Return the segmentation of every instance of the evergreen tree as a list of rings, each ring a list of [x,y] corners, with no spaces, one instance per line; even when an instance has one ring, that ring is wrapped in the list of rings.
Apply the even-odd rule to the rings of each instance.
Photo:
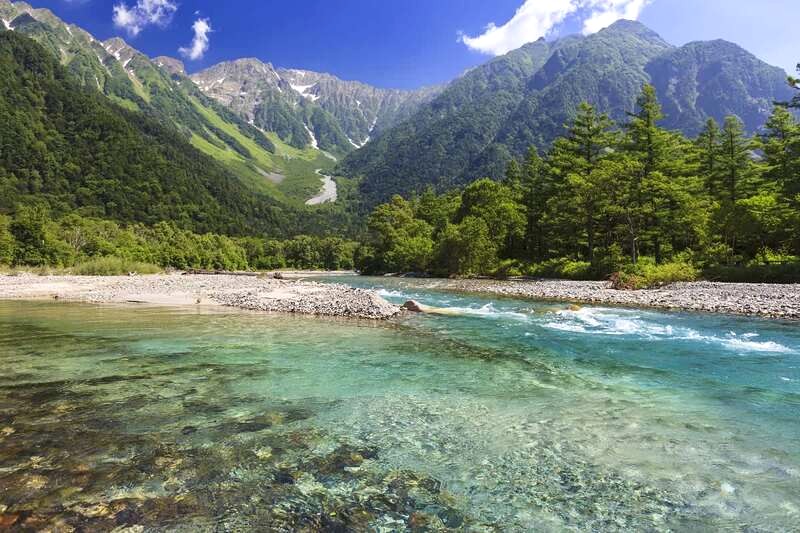
[[[748,191],[755,174],[754,163],[751,156],[751,142],[745,137],[743,125],[740,119],[734,116],[727,116],[721,134],[720,159],[720,172],[721,182],[724,190],[723,194],[726,200],[733,204],[739,199],[747,196]]]
[[[585,102],[580,105],[574,122],[567,126],[567,135],[555,142],[550,158],[551,163],[559,183],[559,191],[552,207],[558,214],[558,222],[562,235],[570,235],[573,248],[578,241],[573,236],[583,232],[587,260],[593,263],[596,240],[596,234],[599,214],[597,209],[600,199],[594,194],[587,194],[592,184],[598,177],[595,173],[602,160],[610,155],[617,143],[617,136],[612,130],[613,124],[607,115],[597,113],[592,106]],[[574,201],[580,190],[580,201]]]
[[[712,196],[716,196],[720,187],[719,182],[720,165],[719,161],[720,157],[720,151],[721,131],[715,119],[709,117],[704,128],[696,139],[695,144],[699,160],[698,171],[703,178],[706,189]]]
[[[546,244],[548,219],[548,203],[555,191],[554,184],[549,170],[535,148],[531,147],[528,152],[522,171],[522,201],[525,207],[527,217],[525,235],[525,246],[526,258],[541,261],[547,258],[547,248]]]
[[[794,115],[784,107],[776,106],[765,126],[766,131],[761,140],[766,163],[764,176],[770,184],[776,184],[789,199],[800,192],[800,126]]]

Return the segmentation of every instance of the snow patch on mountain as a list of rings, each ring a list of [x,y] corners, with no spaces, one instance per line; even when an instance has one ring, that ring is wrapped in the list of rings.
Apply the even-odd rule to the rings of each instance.
[[[319,145],[317,140],[312,130],[305,124],[303,124],[304,127],[311,139],[311,144],[314,149],[319,149]]]
[[[311,89],[316,86],[316,84],[306,85],[300,85],[290,84],[293,90],[297,92],[302,96],[312,101],[313,102],[319,99],[318,95],[308,92]]]

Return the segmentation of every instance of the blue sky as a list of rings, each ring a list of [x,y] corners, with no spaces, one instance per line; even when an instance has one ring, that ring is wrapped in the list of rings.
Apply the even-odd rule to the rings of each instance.
[[[330,72],[345,79],[355,79],[383,87],[411,88],[448,81],[472,66],[543,35],[549,38],[571,33],[590,33],[619,17],[637,18],[675,45],[697,40],[724,38],[740,44],[764,60],[789,70],[800,60],[796,29],[800,14],[800,0],[302,0],[29,0],[34,7],[48,7],[63,19],[82,26],[101,39],[119,35],[150,56],[161,55],[182,56],[191,72],[224,60],[254,56],[277,65]]]

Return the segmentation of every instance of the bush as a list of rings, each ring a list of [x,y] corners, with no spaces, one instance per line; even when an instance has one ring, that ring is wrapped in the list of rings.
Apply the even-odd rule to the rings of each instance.
[[[534,277],[556,279],[581,280],[591,280],[596,278],[596,273],[590,262],[576,261],[566,258],[559,258],[529,265],[527,269],[527,275]]]
[[[145,274],[154,274],[163,271],[160,267],[152,264],[128,260],[114,256],[108,256],[104,257],[96,257],[80,263],[69,269],[72,274],[90,276],[101,276],[126,275],[130,273]]]
[[[616,289],[625,290],[634,290],[658,288],[672,283],[696,281],[699,276],[699,271],[690,263],[686,261],[678,261],[657,265],[652,261],[645,258],[635,265],[631,265],[624,270],[611,275],[612,286]]]
[[[495,277],[499,279],[505,279],[513,277],[519,277],[523,275],[522,273],[523,265],[518,260],[503,260],[492,274]]]

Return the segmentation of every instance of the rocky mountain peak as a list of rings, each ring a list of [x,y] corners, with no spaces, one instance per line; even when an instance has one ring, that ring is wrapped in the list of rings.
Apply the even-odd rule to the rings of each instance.
[[[183,62],[175,58],[167,56],[157,56],[151,61],[171,75],[186,75],[185,66]]]

